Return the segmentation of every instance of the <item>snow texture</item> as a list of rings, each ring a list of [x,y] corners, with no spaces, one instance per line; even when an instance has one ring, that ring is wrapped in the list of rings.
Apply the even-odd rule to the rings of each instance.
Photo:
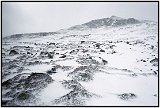
[[[54,32],[45,33],[17,34],[2,39],[2,106],[157,106],[158,104],[158,36],[158,25],[156,22],[148,21],[139,21],[133,18],[124,19],[114,16],[109,18],[93,20],[84,24],[71,27],[71,28]]]

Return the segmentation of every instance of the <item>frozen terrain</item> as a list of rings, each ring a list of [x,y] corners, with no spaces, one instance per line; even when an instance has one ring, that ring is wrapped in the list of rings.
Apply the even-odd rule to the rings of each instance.
[[[67,29],[56,31],[58,32],[22,34],[16,34],[2,39],[2,105],[5,106],[157,106],[158,104],[158,30],[158,26],[157,22],[149,21],[140,21],[133,18],[125,19],[114,16],[108,18],[93,20],[87,23],[81,25],[77,25]]]

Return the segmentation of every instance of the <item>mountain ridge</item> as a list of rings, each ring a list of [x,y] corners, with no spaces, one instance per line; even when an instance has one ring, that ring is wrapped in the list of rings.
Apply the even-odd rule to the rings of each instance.
[[[4,40],[6,37],[6,39],[11,38],[16,38],[20,37],[18,38],[25,36],[45,36],[57,34],[65,33],[65,31],[75,30],[79,30],[79,31],[83,30],[92,29],[104,27],[113,27],[122,26],[130,24],[134,24],[143,23],[143,21],[140,21],[134,18],[127,18],[127,19],[119,17],[112,15],[112,16],[108,18],[104,18],[92,20],[88,22],[78,25],[72,26],[68,28],[65,29],[61,29],[57,31],[53,32],[45,32],[29,33],[25,33],[15,34],[5,37],[4,36]]]
[[[70,27],[68,30],[71,30],[85,28],[83,29],[91,28],[95,28],[104,27],[102,26],[107,27],[114,27],[126,25],[131,24],[135,24],[140,23],[142,22],[134,18],[129,18],[125,19],[120,17],[114,16],[109,17],[111,18],[104,18],[92,20],[88,22],[83,24]]]

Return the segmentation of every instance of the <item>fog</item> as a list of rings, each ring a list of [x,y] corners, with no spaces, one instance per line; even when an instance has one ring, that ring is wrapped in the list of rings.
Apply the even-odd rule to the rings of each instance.
[[[158,3],[154,2],[3,2],[2,5],[2,36],[8,36],[14,34],[22,33],[41,32],[52,32],[56,31],[60,29],[64,29],[69,27],[87,22],[94,19],[104,18],[109,17],[113,15],[125,18],[133,17],[140,20],[150,20],[157,21],[158,19]]]

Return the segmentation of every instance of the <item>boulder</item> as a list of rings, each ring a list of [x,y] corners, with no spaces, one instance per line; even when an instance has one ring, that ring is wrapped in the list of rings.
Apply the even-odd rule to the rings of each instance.
[[[9,53],[9,55],[15,55],[20,54],[15,50],[11,50]]]

